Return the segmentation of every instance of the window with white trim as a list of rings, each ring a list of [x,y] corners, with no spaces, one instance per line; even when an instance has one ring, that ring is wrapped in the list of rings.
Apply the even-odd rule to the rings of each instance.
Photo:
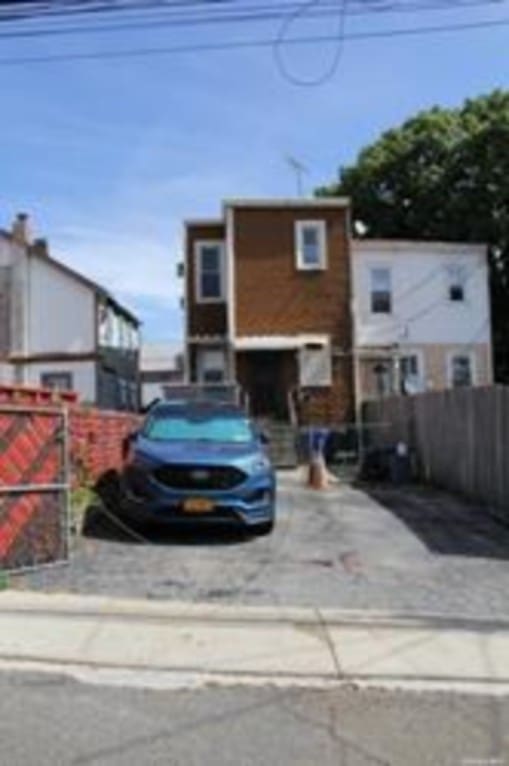
[[[297,221],[295,225],[296,255],[296,262],[298,270],[325,270],[327,265],[326,230],[326,226],[325,221]]]
[[[202,349],[199,353],[199,376],[200,382],[212,384],[225,382],[226,376],[226,357],[223,349]]]
[[[423,377],[421,367],[421,360],[418,354],[405,354],[399,358],[400,383],[402,393],[409,394],[413,394],[423,390]]]
[[[50,372],[46,373],[42,373],[40,377],[42,387],[48,389],[52,389],[70,391],[73,389],[73,376],[71,372]]]
[[[448,301],[460,303],[465,301],[466,285],[466,270],[464,264],[452,264],[447,267],[448,289]]]
[[[390,267],[380,266],[370,268],[370,303],[371,313],[376,314],[390,314],[392,311],[392,276]]]
[[[203,242],[197,242],[195,251],[196,255],[195,265],[196,269],[196,300],[199,302],[218,302],[224,300],[223,263],[223,243],[218,241]]]
[[[473,361],[471,355],[458,353],[451,356],[450,361],[450,383],[453,388],[472,386],[474,382],[473,369]]]
[[[299,382],[301,387],[325,387],[332,385],[332,363],[330,346],[327,344],[308,344],[300,350],[299,361]]]

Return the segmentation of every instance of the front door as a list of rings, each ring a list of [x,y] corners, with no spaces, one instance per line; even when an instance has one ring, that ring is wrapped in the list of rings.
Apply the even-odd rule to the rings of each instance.
[[[284,360],[282,352],[262,351],[249,353],[248,374],[246,385],[250,398],[250,407],[252,414],[256,417],[274,417],[283,419],[287,417],[287,385],[284,372]]]

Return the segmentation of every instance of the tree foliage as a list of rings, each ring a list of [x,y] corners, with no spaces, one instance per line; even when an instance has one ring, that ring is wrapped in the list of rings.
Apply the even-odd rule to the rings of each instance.
[[[354,219],[362,221],[370,237],[433,239],[487,243],[489,247],[492,306],[494,327],[496,374],[499,381],[509,382],[509,91],[496,90],[490,94],[468,100],[458,109],[433,108],[416,115],[397,128],[387,131],[374,143],[361,151],[354,165],[341,168],[338,182],[317,190],[318,196],[345,195],[352,197]]]

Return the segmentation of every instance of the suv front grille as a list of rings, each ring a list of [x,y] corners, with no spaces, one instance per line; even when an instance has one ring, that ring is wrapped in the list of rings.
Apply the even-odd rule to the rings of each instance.
[[[229,490],[241,484],[247,477],[243,471],[231,466],[168,465],[164,465],[154,471],[154,476],[158,482],[172,489],[191,490]]]

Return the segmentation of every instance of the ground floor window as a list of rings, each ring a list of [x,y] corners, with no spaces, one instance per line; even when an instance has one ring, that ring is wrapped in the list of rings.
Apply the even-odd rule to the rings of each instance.
[[[450,370],[449,375],[450,379],[450,383],[453,388],[472,386],[474,382],[473,375],[473,363],[471,355],[458,353],[451,356],[450,361]]]
[[[208,384],[217,384],[225,382],[226,378],[226,355],[224,349],[201,349],[198,355],[198,374],[200,382]]]
[[[405,394],[411,394],[416,393],[422,390],[423,372],[421,368],[421,361],[418,354],[412,353],[401,356],[399,361],[400,367],[400,378],[401,392]]]
[[[308,344],[300,350],[299,359],[299,382],[301,387],[327,387],[331,385],[332,381],[332,364],[330,348],[328,344]]]
[[[49,373],[41,373],[41,387],[49,389],[67,390],[69,391],[73,389],[73,377],[71,372],[51,372]]]

